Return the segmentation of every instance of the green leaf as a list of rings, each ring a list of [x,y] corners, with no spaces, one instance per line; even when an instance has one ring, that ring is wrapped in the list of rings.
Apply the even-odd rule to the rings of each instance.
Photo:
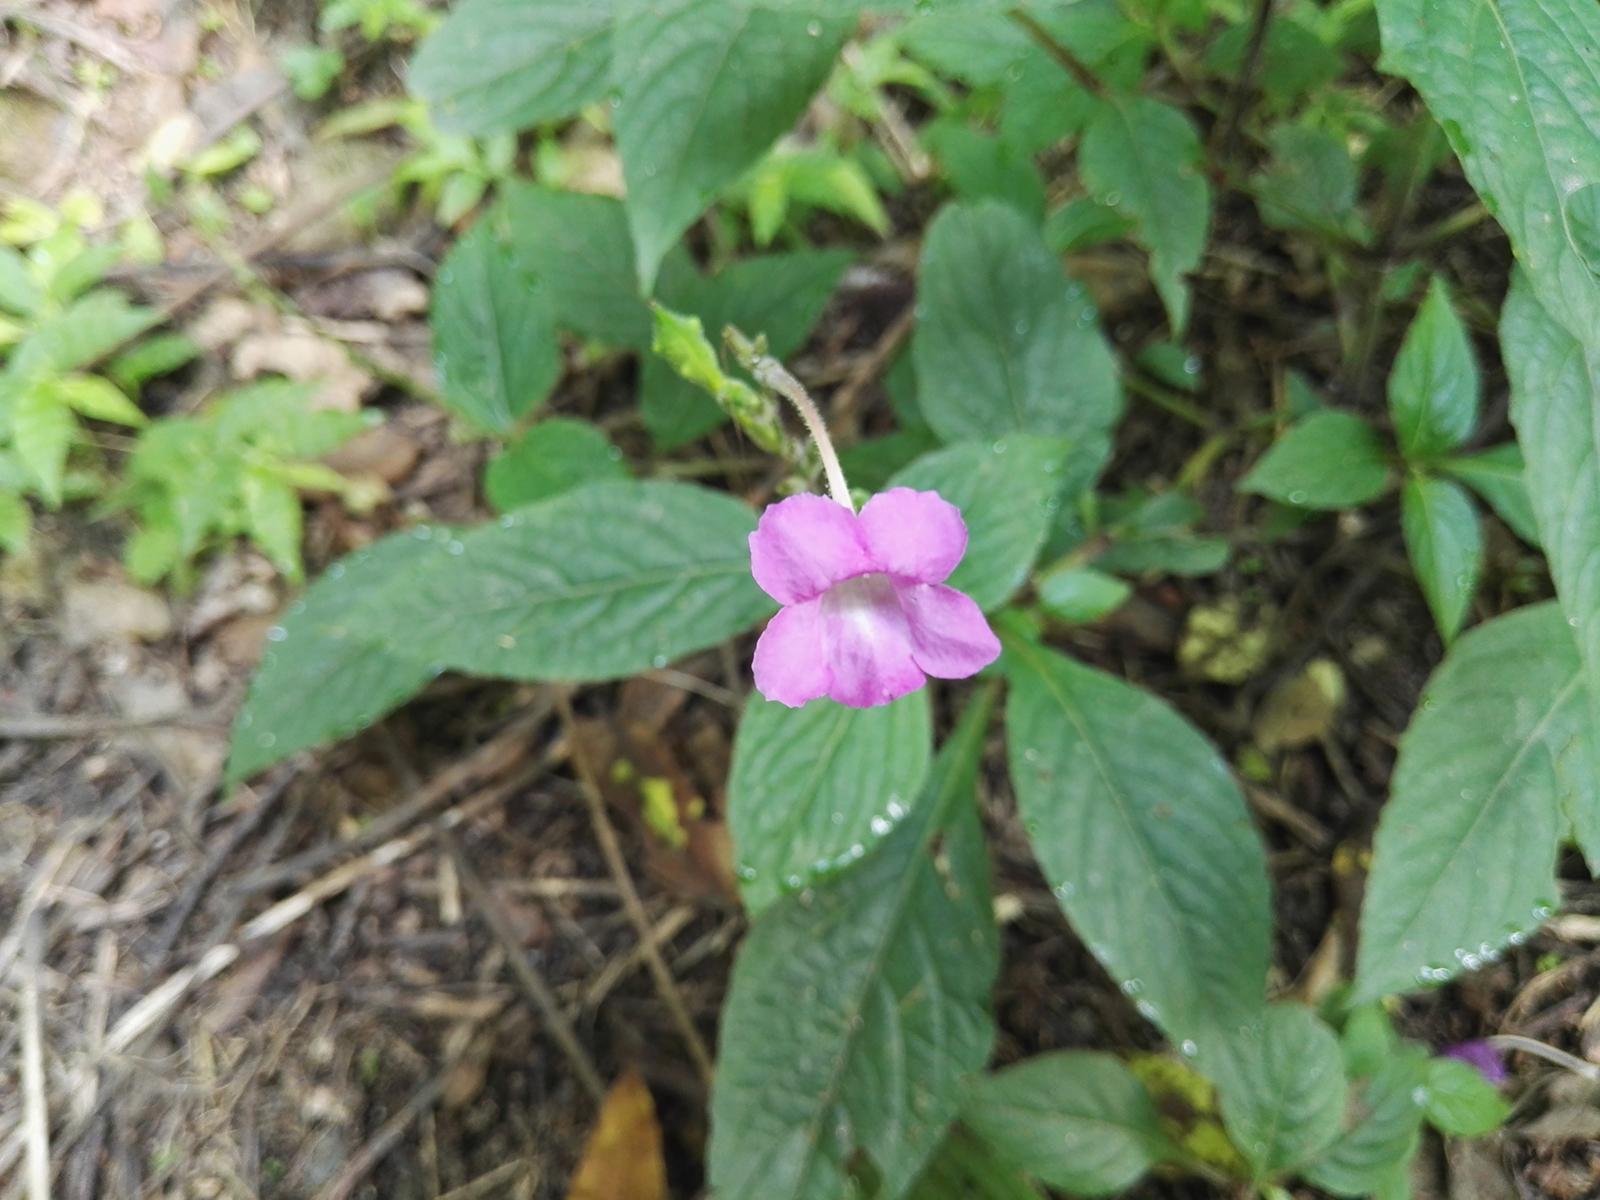
[[[890,479],[890,486],[935,491],[961,509],[968,531],[968,552],[948,581],[950,586],[966,592],[987,612],[1004,604],[1025,582],[1065,497],[1075,497],[1091,484],[1110,451],[1104,438],[1094,437],[1077,444],[1069,439],[1019,435],[988,441],[959,443],[922,457]]]
[[[641,351],[650,346],[651,320],[635,279],[633,246],[622,204],[613,198],[565,192],[519,183],[504,188],[491,217],[509,249],[536,284],[555,323],[584,337]]]
[[[84,416],[127,426],[140,426],[147,423],[148,418],[125,394],[109,381],[98,376],[85,374],[70,374],[51,379],[45,384],[54,395],[57,401]]]
[[[311,45],[295,45],[286,48],[279,54],[279,62],[297,97],[310,104],[323,98],[343,73],[347,62],[339,50]]]
[[[888,232],[889,219],[870,177],[856,160],[825,150],[784,150],[768,158],[758,172],[752,188],[779,189],[785,210],[791,200],[852,218],[880,235]],[[752,225],[757,245],[766,245],[776,233],[782,217],[757,222],[752,199]]]
[[[960,1128],[952,1130],[924,1173],[907,1196],[907,1200],[1041,1200],[1040,1194],[1011,1163],[1001,1161],[993,1150]]]
[[[1181,716],[1155,697],[1043,648],[1013,638],[1005,661],[1012,688],[1007,715],[1009,756],[1023,820],[1044,873],[1076,929],[1148,1018],[1158,1023],[1176,1041],[1206,1042],[1214,1030],[1242,1025],[1261,1012],[1270,953],[1271,913],[1264,854],[1240,791],[1214,748]]]
[[[1389,469],[1384,446],[1376,432],[1362,419],[1350,413],[1329,409],[1316,412],[1293,425],[1239,484],[1239,489],[1298,507],[1317,509],[1342,509],[1365,505],[1384,493],[1389,484]]]
[[[1447,286],[1436,276],[1407,334],[1389,378],[1388,393],[1389,405],[1402,453],[1413,462],[1426,462],[1457,448],[1469,438],[1477,425],[1480,387],[1478,371],[1466,331],[1452,307]]]
[[[926,777],[931,756],[932,730],[928,697],[925,689],[886,706],[862,709],[818,701],[796,710],[752,696],[746,705],[735,740],[727,803],[742,896],[749,911],[760,912],[785,892],[796,891],[859,859],[906,816]]]
[[[580,4],[554,0],[468,0],[455,6],[443,24],[424,42],[411,64],[409,82],[412,90],[430,105],[434,121],[441,131],[479,137],[500,132],[514,132],[571,115],[604,94],[611,51],[611,32],[616,6],[613,0],[588,0]]]
[[[240,482],[240,490],[244,505],[248,536],[261,548],[276,567],[292,582],[302,579],[301,542],[303,516],[299,497],[295,489],[265,470],[254,470],[246,473]]]
[[[1338,77],[1342,69],[1340,57],[1314,30],[1292,16],[1280,15],[1267,27],[1265,39],[1261,46],[1258,78],[1270,108],[1281,111],[1301,96],[1314,94]],[[1205,54],[1204,65],[1212,72],[1226,79],[1235,79],[1242,75],[1252,33],[1252,22],[1240,20],[1214,41]]]
[[[616,140],[623,167],[640,283],[648,292],[666,251],[724,187],[734,181],[795,123],[827,76],[854,21],[775,10],[754,0],[630,0],[622,6],[613,40],[612,84],[617,88]]]
[[[11,246],[0,245],[0,309],[24,317],[32,315],[40,303],[41,295],[26,258]]]
[[[1466,484],[1496,512],[1518,536],[1531,545],[1539,546],[1539,533],[1526,479],[1526,469],[1522,450],[1515,442],[1508,442],[1481,452],[1443,459],[1437,465],[1440,472]]]
[[[1044,181],[1031,157],[1001,137],[980,133],[952,119],[932,123],[923,134],[923,139],[942,164],[956,193],[967,201],[995,200],[1009,204],[1037,225],[1043,220],[1046,204]]]
[[[137,396],[142,385],[150,380],[173,372],[199,356],[200,348],[184,334],[168,333],[142,340],[126,351],[114,357],[105,368],[105,374],[127,393]]]
[[[628,469],[619,451],[598,428],[584,421],[565,418],[551,418],[532,427],[491,462],[484,476],[485,496],[498,511],[506,512],[592,482],[628,478]]]
[[[494,677],[585,681],[617,678],[658,666],[742,632],[772,612],[773,606],[750,579],[747,540],[756,523],[750,508],[726,495],[680,483],[630,482],[597,483],[500,517],[495,523],[449,538],[450,552],[353,617],[382,636],[401,629],[408,652],[445,667]]]
[[[947,206],[929,227],[924,244],[919,286],[918,324],[912,347],[922,413],[944,441],[998,437],[1017,432],[1081,438],[1108,432],[1120,413],[1122,402],[1115,361],[1097,326],[1095,310],[1083,286],[1064,277],[1059,262],[1035,228],[1011,207],[994,202]]]
[[[1419,1098],[1423,1093],[1428,1061],[1425,1052],[1413,1044],[1398,1043],[1372,1076],[1356,1086],[1355,1121],[1326,1151],[1302,1169],[1301,1175],[1317,1186],[1337,1196],[1366,1199],[1389,1194],[1382,1190],[1400,1167],[1409,1161],[1418,1145],[1422,1115]]]
[[[1038,581],[1038,595],[1040,606],[1053,617],[1073,623],[1087,623],[1097,621],[1119,608],[1131,595],[1133,589],[1125,581],[1091,568],[1075,568],[1050,572]]]
[[[155,310],[132,305],[121,293],[103,289],[91,293],[39,324],[34,333],[15,350],[8,370],[16,375],[71,372],[85,368],[160,322],[161,314]]]
[[[1526,480],[1555,587],[1585,663],[1586,683],[1592,706],[1600,713],[1600,557],[1593,552],[1600,543],[1600,432],[1595,423],[1600,407],[1600,349],[1586,347],[1566,331],[1536,297],[1525,276],[1517,272],[1502,315],[1501,344],[1512,388],[1511,417],[1527,462]]]
[[[1293,1170],[1318,1155],[1339,1137],[1345,1105],[1346,1080],[1339,1038],[1308,1008],[1297,1003],[1274,1004],[1251,1022],[1226,1036],[1217,1052],[1204,1056],[1203,1063],[1218,1088],[1224,1120],[1232,1141],[1249,1162],[1258,1181]]]
[[[561,374],[561,356],[549,307],[531,277],[489,221],[480,222],[454,246],[441,265],[434,290],[431,315],[435,356],[444,404],[480,430],[505,433],[520,418],[541,405]]]
[[[451,529],[428,527],[426,541],[411,532],[392,535],[331,565],[292,609],[282,625],[269,632],[265,655],[234,726],[226,775],[229,787],[296,753],[345,737],[373,723],[422,688],[438,672],[432,664],[409,653],[403,634],[367,626],[359,614],[401,589],[434,558],[447,556]],[[382,641],[387,631],[396,639],[391,645]]]
[[[1017,1166],[1048,1185],[1078,1196],[1110,1195],[1128,1187],[1169,1154],[1155,1104],[1142,1084],[1120,1060],[1107,1054],[1069,1051],[1042,1055],[973,1082],[962,1110],[962,1122],[997,1150],[1002,1160]]]
[[[1427,1120],[1442,1133],[1462,1137],[1477,1137],[1491,1132],[1501,1125],[1510,1111],[1510,1106],[1495,1086],[1490,1083],[1471,1065],[1453,1058],[1441,1057],[1429,1060],[1426,1078],[1426,1098],[1424,1109]]]
[[[690,274],[669,287],[663,278],[663,297],[674,309],[699,316],[713,346],[720,345],[724,327],[734,324],[749,336],[766,335],[769,353],[782,360],[802,347],[853,256],[842,250],[813,250],[743,259],[710,278]],[[666,362],[653,355],[645,360],[641,371],[640,401],[646,426],[659,449],[669,450],[699,438],[725,421],[726,415],[710,398],[673,372]]]
[[[1086,184],[1106,202],[1137,222],[1139,240],[1149,249],[1153,281],[1165,307],[1174,336],[1180,336],[1186,327],[1190,296],[1184,276],[1198,265],[1205,247],[1210,218],[1211,190],[1200,169],[1203,148],[1190,120],[1178,109],[1145,97],[1113,96],[1101,102],[1083,134],[1079,162]]]
[[[178,530],[171,521],[158,519],[146,512],[142,523],[129,538],[124,547],[124,562],[131,576],[136,582],[146,585],[154,584],[166,576],[178,565],[181,555]]]
[[[999,947],[991,910],[989,868],[972,794],[994,694],[985,692],[968,710],[942,752],[916,808],[875,850],[855,866],[811,891],[783,899],[757,919],[740,952],[722,1022],[719,1066],[711,1104],[710,1184],[720,1200],[835,1200],[852,1192],[851,1175],[859,1159],[879,1182],[874,1196],[889,1200],[903,1196],[936,1150],[959,1105],[961,1080],[984,1065],[994,1036],[988,998],[998,969]]]
[[[22,388],[11,399],[9,416],[12,447],[36,485],[41,498],[53,509],[61,504],[65,465],[76,427],[71,411],[50,386],[55,380],[46,379],[29,387]]]
[[[28,505],[21,495],[15,491],[0,490],[0,551],[12,554],[22,554],[27,550],[30,542],[32,519]]]
[[[1254,193],[1264,222],[1273,228],[1314,233],[1329,237],[1366,241],[1369,236],[1356,210],[1359,180],[1357,169],[1344,139],[1330,131],[1297,123],[1276,126],[1268,135],[1273,157],[1269,167],[1253,178]]]
[[[1093,197],[1082,196],[1073,198],[1049,214],[1045,221],[1044,234],[1047,243],[1056,253],[1067,254],[1113,241],[1132,232],[1136,223],[1117,209]]]
[[[1477,512],[1464,488],[1444,479],[1416,476],[1407,480],[1402,495],[1402,525],[1409,554],[1439,631],[1448,645],[1459,631],[1479,582],[1483,553],[1482,538]]]
[[[1563,825],[1562,808],[1593,788],[1594,770],[1582,732],[1588,711],[1571,631],[1554,604],[1540,604],[1489,621],[1462,636],[1431,680],[1400,749],[1391,791],[1374,839],[1374,859],[1364,902],[1356,984],[1357,998],[1370,999],[1446,980],[1463,969],[1475,969],[1538,926],[1556,905],[1555,846]]]

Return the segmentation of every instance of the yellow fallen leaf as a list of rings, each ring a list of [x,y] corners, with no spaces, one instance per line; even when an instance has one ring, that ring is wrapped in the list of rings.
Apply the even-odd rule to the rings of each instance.
[[[638,1073],[631,1070],[612,1087],[606,1098],[567,1195],[567,1200],[667,1200],[668,1195],[661,1132],[650,1092]]]

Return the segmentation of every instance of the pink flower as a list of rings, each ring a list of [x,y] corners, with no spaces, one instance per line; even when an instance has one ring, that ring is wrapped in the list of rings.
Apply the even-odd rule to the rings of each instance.
[[[896,488],[873,497],[857,514],[838,502],[815,494],[797,494],[767,508],[750,540],[753,578],[782,607],[762,634],[754,654],[755,684],[764,697],[796,708],[823,695],[853,708],[883,705],[921,688],[927,676],[963,679],[997,659],[1001,646],[976,604],[965,594],[942,584],[966,552],[967,531],[958,509],[933,492]]]

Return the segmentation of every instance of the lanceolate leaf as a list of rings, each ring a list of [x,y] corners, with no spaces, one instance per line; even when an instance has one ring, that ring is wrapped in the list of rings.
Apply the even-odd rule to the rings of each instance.
[[[1379,497],[1388,485],[1388,468],[1381,439],[1367,423],[1353,414],[1330,409],[1313,413],[1287,431],[1239,484],[1240,490],[1260,494],[1297,507],[1317,509],[1339,509],[1359,506]]]
[[[913,345],[921,408],[930,426],[944,441],[998,437],[1015,432],[1077,437],[1108,431],[1120,413],[1122,400],[1114,360],[1098,329],[1095,311],[1085,289],[1065,276],[1038,229],[1009,206],[994,202],[948,206],[927,230],[919,284],[919,321]]]
[[[987,862],[973,799],[974,780],[993,700],[988,692],[971,706],[936,762],[932,778],[912,813],[864,861],[810,891],[782,899],[757,920],[740,953],[722,1023],[719,1069],[711,1107],[710,1182],[719,1200],[834,1200],[852,1193],[851,1174],[858,1165],[878,1180],[876,1198],[895,1200],[905,1194],[937,1148],[959,1105],[961,1079],[983,1067],[994,1035],[988,999],[998,967],[998,938],[993,924]]]
[[[1389,406],[1402,452],[1411,461],[1426,462],[1463,444],[1477,425],[1480,386],[1477,367],[1464,327],[1452,308],[1448,290],[1436,276],[1406,336],[1390,375],[1388,386]]]
[[[710,203],[719,189],[735,180],[796,121],[827,76],[853,20],[776,9],[758,0],[623,0],[614,39],[612,82],[619,91],[615,133],[628,191],[628,215],[635,242],[640,282],[648,291],[665,252]]]
[[[1079,159],[1086,182],[1106,203],[1136,220],[1140,239],[1150,250],[1152,275],[1175,336],[1181,335],[1187,323],[1190,296],[1184,276],[1198,264],[1204,250],[1210,215],[1210,188],[1200,170],[1201,144],[1193,127],[1181,111],[1148,98],[1115,96],[1102,102],[1084,132]]]
[[[1015,435],[1000,439],[960,443],[922,457],[894,476],[888,485],[936,491],[961,509],[969,534],[968,553],[948,581],[989,611],[1009,599],[1025,580],[1064,501],[1075,498],[1090,484],[1110,451],[1105,438],[1093,437],[1078,443],[1068,439]]]
[[[540,290],[490,221],[481,221],[446,255],[437,277],[432,306],[434,348],[444,404],[482,431],[508,431],[516,420],[542,403],[560,375],[561,363],[551,312]]]
[[[415,532],[393,535],[330,566],[289,613],[282,625],[269,632],[265,656],[234,726],[227,775],[230,786],[297,752],[345,737],[369,725],[419,690],[436,673],[428,664],[407,654],[403,645],[383,646],[379,634],[352,619],[375,596],[379,601],[424,567],[428,557],[443,554],[452,530],[435,526],[424,541]]]
[[[1459,632],[1478,583],[1483,551],[1477,512],[1464,488],[1450,481],[1431,477],[1415,477],[1407,481],[1402,496],[1402,521],[1405,540],[1419,581],[1443,638],[1448,642]]]
[[[1206,1056],[1205,1067],[1217,1085],[1230,1138],[1250,1163],[1258,1179],[1289,1171],[1316,1156],[1339,1136],[1345,1104],[1346,1079],[1338,1038],[1310,1009],[1300,1004],[1274,1004],[1256,1019],[1225,1036],[1218,1052]]]
[[[1600,710],[1600,515],[1600,346],[1586,347],[1567,332],[1536,296],[1525,275],[1517,274],[1502,315],[1501,342],[1512,387],[1512,419],[1527,460],[1526,477],[1543,544],[1563,609],[1567,614],[1585,664],[1586,684],[1594,708]]]
[[[1195,1042],[1202,1052],[1212,1031],[1237,1028],[1262,1012],[1270,947],[1271,916],[1264,853],[1239,790],[1213,746],[1166,704],[1128,684],[1019,638],[1008,641],[1007,669],[1012,686],[1007,715],[1007,741],[1019,805],[1039,863],[1075,928],[1145,1014],[1178,1042]]]
[[[614,0],[467,0],[455,6],[446,21],[423,45],[412,62],[410,77],[411,88],[430,104],[436,125],[444,131],[479,136],[520,130],[569,115],[604,94],[610,58]]]
[[[1437,466],[1441,472],[1468,485],[1524,540],[1535,546],[1540,545],[1537,523],[1527,485],[1524,456],[1518,444],[1509,442],[1480,452],[1443,459]]]
[[[1486,962],[1510,941],[1519,940],[1549,915],[1557,894],[1554,872],[1556,842],[1563,824],[1563,808],[1594,776],[1582,730],[1588,714],[1572,633],[1555,604],[1541,604],[1495,619],[1463,636],[1428,685],[1425,697],[1402,742],[1391,794],[1375,836],[1374,859],[1363,908],[1356,991],[1363,1000],[1440,981]]]
[[[963,1110],[963,1123],[1001,1152],[1002,1158],[1049,1185],[1075,1196],[1110,1195],[1129,1186],[1169,1153],[1156,1108],[1143,1083],[1117,1058],[1101,1053],[1063,1052],[1039,1056],[974,1082]]]
[[[860,858],[906,816],[925,779],[931,754],[932,729],[927,693],[925,689],[884,707],[860,709],[819,701],[794,710],[752,694],[740,722],[728,787],[729,816],[742,895],[749,910],[757,912],[786,891],[794,891]]]

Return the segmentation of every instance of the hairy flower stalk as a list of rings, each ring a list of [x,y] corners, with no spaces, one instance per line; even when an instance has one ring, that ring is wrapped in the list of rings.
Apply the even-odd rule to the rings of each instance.
[[[968,533],[958,509],[932,491],[895,488],[871,498],[857,514],[842,468],[817,408],[797,379],[732,330],[728,344],[760,384],[788,398],[799,411],[821,459],[832,499],[805,492],[768,507],[749,540],[755,581],[784,607],[767,626],[756,647],[753,665],[757,689],[768,699],[796,708],[823,695],[853,708],[887,704],[922,687],[927,677],[962,678],[975,674],[997,658],[1001,647],[978,606],[965,594],[944,584],[965,553]]]

